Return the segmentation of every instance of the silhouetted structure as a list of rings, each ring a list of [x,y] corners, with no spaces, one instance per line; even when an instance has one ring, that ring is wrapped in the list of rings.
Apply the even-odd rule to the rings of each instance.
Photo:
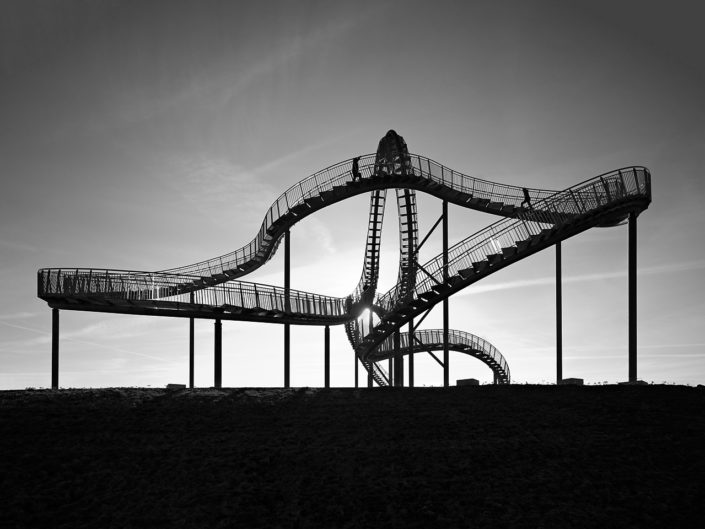
[[[380,140],[377,153],[347,160],[312,175],[288,189],[269,207],[257,236],[250,243],[231,253],[183,267],[154,272],[95,269],[42,269],[38,271],[38,295],[52,307],[52,386],[58,386],[59,309],[183,317],[190,318],[189,385],[193,386],[193,318],[215,320],[214,385],[222,384],[222,319],[284,324],[284,386],[290,385],[290,324],[325,326],[325,384],[329,386],[329,326],[343,324],[356,356],[368,372],[368,383],[404,385],[404,356],[408,356],[408,381],[414,385],[413,354],[428,353],[444,368],[444,385],[449,385],[449,350],[467,353],[485,362],[493,372],[495,383],[510,383],[510,373],[505,359],[491,344],[471,334],[448,328],[449,312],[448,299],[458,291],[511,264],[595,226],[615,226],[629,219],[629,380],[636,380],[636,218],[651,202],[650,173],[645,167],[629,167],[601,175],[562,191],[539,190],[494,183],[461,174],[422,156],[410,154],[403,138],[391,130]],[[290,228],[300,220],[322,208],[362,193],[370,193],[369,220],[361,275],[355,290],[348,296],[340,298],[293,290],[290,286]],[[388,189],[395,189],[400,235],[398,283],[386,293],[377,293],[381,234]],[[448,203],[503,217],[496,222],[452,246],[448,244]],[[284,288],[238,280],[268,262],[280,243],[284,242]],[[419,243],[416,205],[416,189],[442,199],[441,216]],[[442,253],[422,265],[418,261],[419,250],[438,226],[442,225]],[[431,310],[440,302],[443,306],[443,329],[433,330],[418,328]],[[561,381],[560,322],[558,318],[557,377]],[[560,246],[557,246],[557,282],[560,287]],[[389,373],[379,363],[390,358]],[[557,312],[560,316],[560,294],[557,290]],[[442,361],[433,353],[443,350]]]

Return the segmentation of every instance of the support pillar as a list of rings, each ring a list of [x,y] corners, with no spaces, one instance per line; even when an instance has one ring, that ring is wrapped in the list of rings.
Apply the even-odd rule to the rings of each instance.
[[[56,308],[52,308],[52,356],[51,379],[51,385],[52,389],[58,389],[59,385],[59,310]]]
[[[357,352],[353,350],[354,356],[354,372],[355,388],[359,388],[359,360],[357,356]]]
[[[325,388],[330,388],[330,330],[329,326],[325,326],[324,335],[324,374],[324,384]]]
[[[290,388],[290,325],[285,323],[284,328],[284,388]]]
[[[560,384],[562,380],[562,281],[561,244],[559,241],[556,245],[556,384]]]
[[[222,388],[222,323],[220,319],[216,319],[214,325],[215,329],[214,344],[214,388]]]
[[[414,387],[414,357],[413,350],[414,338],[414,334],[413,319],[409,321],[409,328],[408,335],[409,339],[408,360],[408,369],[409,373],[408,378],[408,387]]]
[[[368,388],[373,388],[373,378],[374,362],[369,361],[370,369],[368,372]],[[371,307],[369,310],[369,329],[371,333],[373,325],[373,312]],[[363,328],[364,330],[364,325]]]
[[[290,301],[290,230],[285,231],[284,250],[284,279],[285,301],[285,311],[289,314],[291,310]],[[290,324],[285,322],[284,327],[284,388],[290,388]]]
[[[400,342],[400,332],[396,331],[394,335],[394,347],[395,351],[394,362],[394,386],[399,387],[403,387],[404,384],[403,359]]]
[[[444,387],[449,387],[449,300],[447,296],[443,301],[443,339]],[[443,202],[443,221],[442,225],[443,239],[443,278],[444,284],[448,284],[448,203],[446,199]]]
[[[632,212],[629,216],[628,229],[628,314],[628,378],[629,382],[637,382],[637,272],[636,268],[637,260],[636,250],[637,240],[637,218],[636,213]]]
[[[194,353],[195,349],[194,344],[194,319],[192,316],[189,320],[189,388],[194,389],[194,366],[195,362],[194,358],[195,354]],[[191,291],[190,298],[190,303],[193,304],[194,300],[194,295]]]
[[[389,385],[393,387],[395,385],[394,372],[394,368],[393,357],[388,358],[388,367]]]

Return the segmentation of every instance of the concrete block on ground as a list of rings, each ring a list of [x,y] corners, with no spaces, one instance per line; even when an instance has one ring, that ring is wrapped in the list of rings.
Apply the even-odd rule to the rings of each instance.
[[[479,379],[469,378],[467,379],[458,379],[456,383],[457,386],[478,386],[479,384]]]
[[[167,389],[185,389],[187,385],[183,384],[167,384]]]
[[[584,383],[584,379],[580,378],[565,378],[560,381],[561,386],[562,385],[578,385],[582,386]]]

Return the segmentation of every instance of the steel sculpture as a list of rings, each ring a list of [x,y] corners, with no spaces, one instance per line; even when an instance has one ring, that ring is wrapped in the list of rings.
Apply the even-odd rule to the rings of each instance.
[[[413,354],[427,351],[444,367],[444,385],[448,385],[449,350],[459,351],[480,359],[493,371],[495,383],[510,383],[510,373],[506,360],[490,343],[474,335],[448,328],[448,299],[458,291],[511,264],[551,246],[557,246],[557,286],[560,290],[560,242],[593,227],[610,227],[629,221],[629,379],[636,382],[636,218],[651,202],[650,172],[645,167],[633,166],[603,174],[559,192],[500,184],[467,176],[420,155],[410,154],[404,139],[391,129],[379,142],[377,152],[341,162],[316,173],[289,188],[269,207],[256,238],[235,252],[182,267],[153,272],[76,268],[47,268],[38,270],[38,296],[52,308],[52,387],[58,387],[59,309],[190,318],[190,384],[193,388],[193,318],[203,318],[215,320],[215,386],[221,386],[221,321],[232,320],[277,323],[285,325],[284,385],[289,386],[289,325],[325,325],[326,357],[326,386],[329,382],[329,325],[343,325],[356,356],[368,372],[368,385],[403,385],[403,356],[409,356],[409,383],[413,385]],[[343,299],[290,289],[289,230],[297,222],[323,208],[362,193],[370,193],[369,220],[361,276],[354,291]],[[399,222],[400,252],[397,284],[386,293],[378,293],[380,239],[388,189],[395,189]],[[448,203],[503,217],[493,224],[448,247]],[[285,248],[285,283],[283,287],[246,282],[239,279],[268,262],[283,240]],[[442,214],[429,233],[419,243],[415,191],[425,192],[442,200]],[[418,251],[440,223],[443,231],[443,252],[424,264],[418,262]],[[444,307],[443,329],[433,330],[417,328],[432,308],[441,302]],[[557,379],[561,379],[561,318],[557,318]],[[390,360],[389,373],[380,366],[381,360]],[[557,290],[557,312],[560,316],[560,294]],[[443,361],[432,353],[443,350]]]

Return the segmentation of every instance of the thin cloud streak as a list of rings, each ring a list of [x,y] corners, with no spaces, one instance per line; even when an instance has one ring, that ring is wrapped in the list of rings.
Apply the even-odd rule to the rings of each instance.
[[[120,353],[157,360],[161,362],[169,363],[173,363],[173,360],[169,360],[162,358],[107,345],[78,339],[74,338],[70,336],[62,335],[61,340],[100,348]],[[9,323],[4,321],[0,321],[0,324],[10,327],[42,335],[43,339],[40,341],[43,343],[49,343],[48,337],[52,334],[50,332],[14,324]],[[76,335],[85,334],[88,329],[95,330],[98,326],[88,326],[85,328],[72,334]]]
[[[503,290],[540,286],[550,286],[555,284],[555,277],[544,277],[535,279],[512,281],[490,285],[485,285],[475,286],[456,295],[461,296],[478,294]],[[701,270],[705,269],[705,261],[690,261],[692,262],[679,263],[650,267],[638,268],[637,275],[642,276],[654,275],[679,272]],[[624,271],[600,273],[563,277],[563,283],[576,283],[626,278],[628,273]]]

